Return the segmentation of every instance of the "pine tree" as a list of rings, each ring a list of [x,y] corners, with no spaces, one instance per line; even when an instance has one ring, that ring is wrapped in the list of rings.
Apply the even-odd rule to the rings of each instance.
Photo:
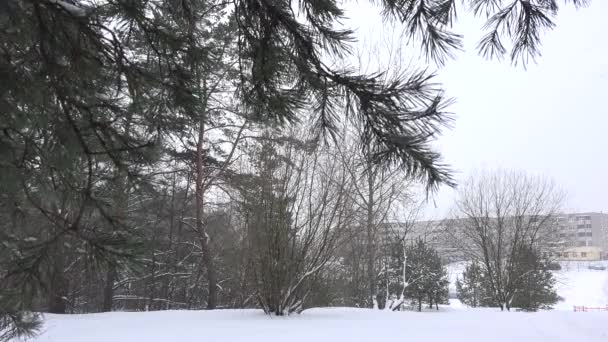
[[[407,297],[412,299],[416,302],[418,311],[422,311],[422,303],[427,302],[431,308],[434,303],[438,308],[438,304],[445,304],[447,301],[447,295],[449,282],[447,278],[447,271],[443,265],[437,252],[432,248],[422,239],[418,239],[407,251],[407,264],[406,273],[410,282],[406,288],[406,293]]]
[[[403,272],[404,262],[404,246],[402,241],[389,238],[389,241],[383,244],[384,254],[382,261],[382,267],[378,277],[379,280],[378,285],[380,292],[384,291],[384,296],[379,295],[378,307],[381,309],[391,309],[396,310],[402,303],[400,296],[404,289],[404,276]],[[407,272],[406,277],[405,281],[407,281]]]
[[[449,304],[449,281],[446,268],[436,250],[432,249],[430,255],[431,256],[429,262],[431,265],[431,270],[430,285],[428,291],[428,304],[431,309],[434,304],[437,311],[439,308],[439,304],[445,305]]]
[[[517,269],[516,273],[521,280],[518,286],[519,291],[515,294],[511,303],[511,307],[526,311],[536,311],[540,309],[544,310],[549,309],[561,299],[557,294],[555,288],[556,280],[549,268],[550,262],[531,249],[520,252]]]
[[[471,307],[488,306],[489,300],[486,290],[488,285],[484,278],[482,267],[477,262],[469,263],[462,275],[462,279],[457,279],[456,287],[458,298],[463,304]]]
[[[536,311],[540,309],[551,309],[560,299],[555,290],[556,281],[549,269],[550,262],[539,256],[537,252],[526,249],[518,253],[517,261],[512,273],[518,280],[515,286],[517,290],[509,306],[523,311]],[[462,279],[458,279],[456,284],[459,300],[466,305],[473,307],[500,307],[494,299],[491,284],[486,277],[486,270],[476,262],[469,264],[463,273]]]

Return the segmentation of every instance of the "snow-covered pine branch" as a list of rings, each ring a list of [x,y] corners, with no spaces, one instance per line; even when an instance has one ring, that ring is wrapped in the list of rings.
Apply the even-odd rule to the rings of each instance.
[[[68,13],[72,16],[82,18],[86,17],[88,14],[90,9],[74,4],[70,3],[65,0],[45,0],[48,2],[56,5]]]

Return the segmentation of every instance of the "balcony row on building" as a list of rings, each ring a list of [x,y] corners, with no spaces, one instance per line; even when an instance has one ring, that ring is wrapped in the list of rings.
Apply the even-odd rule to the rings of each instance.
[[[579,260],[583,261],[602,260],[608,260],[608,214],[599,212],[561,214],[543,221],[542,234],[547,235],[543,238],[551,247],[554,257],[561,260]],[[454,242],[459,239],[455,234],[459,227],[469,224],[481,224],[478,222],[472,223],[470,219],[456,219],[446,220],[420,221],[408,224],[392,223],[384,225],[387,236],[396,235],[406,235],[408,240],[422,238],[433,244],[448,260],[455,260],[465,257],[463,251]],[[486,220],[485,224],[492,225],[496,224],[492,218],[486,218],[475,221]],[[535,218],[527,218],[526,224],[535,224]],[[515,219],[511,223],[507,220],[506,224],[523,224]]]

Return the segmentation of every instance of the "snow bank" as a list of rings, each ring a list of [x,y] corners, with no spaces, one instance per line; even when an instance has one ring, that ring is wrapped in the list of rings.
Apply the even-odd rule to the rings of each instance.
[[[278,341],[301,342],[375,341],[379,340],[412,341],[489,342],[538,341],[608,341],[608,313],[550,311],[537,313],[499,312],[493,309],[446,310],[437,312],[384,312],[361,309],[316,309],[305,311],[302,315],[283,318],[270,318],[255,310],[189,311],[176,311],[129,313],[114,313],[79,315],[46,315],[45,332],[34,341],[63,342],[102,342],[140,341],[153,342],[168,341],[185,342]]]

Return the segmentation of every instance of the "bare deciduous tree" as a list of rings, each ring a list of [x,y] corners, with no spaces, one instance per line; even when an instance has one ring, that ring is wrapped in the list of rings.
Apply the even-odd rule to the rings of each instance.
[[[244,194],[244,212],[249,242],[249,255],[258,301],[266,313],[280,315],[301,312],[306,298],[310,290],[310,282],[334,256],[333,251],[341,231],[350,223],[352,210],[348,194],[351,190],[350,176],[341,168],[342,164],[323,148],[305,143],[301,146],[292,140],[276,144],[270,137],[263,142],[255,157],[256,169],[250,180],[249,188]]]
[[[510,310],[512,300],[518,291],[521,291],[525,274],[520,274],[518,264],[521,255],[530,251],[542,252],[549,244],[555,224],[555,217],[559,212],[565,195],[553,181],[542,176],[527,174],[521,171],[500,171],[486,171],[474,175],[462,184],[456,204],[455,217],[447,222],[446,226],[453,242],[466,253],[470,259],[481,263],[487,275],[494,302],[502,309]]]

